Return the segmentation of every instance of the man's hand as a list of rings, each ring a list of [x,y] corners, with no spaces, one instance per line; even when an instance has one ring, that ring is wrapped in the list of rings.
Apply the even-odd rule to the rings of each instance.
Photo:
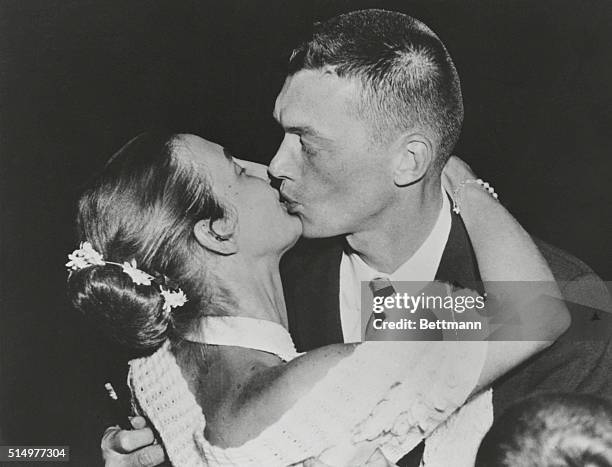
[[[165,461],[165,455],[163,449],[160,444],[152,444],[154,441],[154,435],[151,429],[146,426],[146,420],[142,417],[135,417],[131,421],[134,430],[122,430],[118,427],[110,427],[106,429],[101,441],[101,446],[102,456],[105,462],[105,467],[154,467]]]
[[[122,430],[117,426],[107,428],[101,442],[102,455],[105,462],[105,467],[153,467],[161,464],[166,460],[162,445],[153,444],[154,438],[152,430],[148,428],[144,417],[135,417],[131,421],[134,430]],[[385,467],[396,466],[392,462],[388,461],[378,448],[363,467]],[[327,465],[313,458],[305,461],[304,467],[328,467]]]

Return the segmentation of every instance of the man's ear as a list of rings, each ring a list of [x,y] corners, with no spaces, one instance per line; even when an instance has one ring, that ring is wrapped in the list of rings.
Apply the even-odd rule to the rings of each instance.
[[[206,249],[217,254],[227,256],[235,254],[238,250],[238,246],[235,237],[236,223],[230,218],[224,218],[213,221],[209,219],[199,220],[194,227],[194,234],[198,242]]]
[[[434,159],[433,146],[431,141],[426,135],[415,133],[402,135],[397,143],[397,153],[394,177],[394,181],[397,186],[407,186],[416,182],[423,178],[432,163]]]

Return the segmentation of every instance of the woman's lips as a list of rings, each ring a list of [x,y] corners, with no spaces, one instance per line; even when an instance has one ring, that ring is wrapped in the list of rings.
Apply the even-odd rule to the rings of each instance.
[[[278,191],[280,195],[280,200],[284,207],[286,208],[288,213],[293,214],[297,213],[299,205],[299,203],[290,196],[287,193],[284,189],[285,187],[285,180],[278,188]]]

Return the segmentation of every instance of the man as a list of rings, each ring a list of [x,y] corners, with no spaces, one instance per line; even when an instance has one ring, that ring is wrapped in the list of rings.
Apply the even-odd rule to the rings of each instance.
[[[495,423],[483,440],[478,452],[475,467],[511,467],[519,465],[548,466],[552,465],[562,467],[579,466],[612,466],[612,401],[584,394],[548,394],[529,398],[511,406]]]
[[[290,61],[289,74],[276,100],[274,116],[285,131],[284,139],[269,167],[270,175],[280,183],[280,191],[290,211],[302,219],[305,238],[283,260],[282,269],[290,329],[298,350],[304,351],[332,343],[361,340],[361,283],[374,280],[407,281],[442,280],[463,285],[479,281],[480,277],[470,242],[460,218],[451,214],[450,201],[441,186],[441,172],[458,138],[463,118],[463,107],[459,79],[449,53],[435,34],[425,25],[403,14],[378,10],[366,10],[342,15],[316,26],[312,39],[296,49]],[[594,342],[573,342],[562,337],[557,343],[498,382],[493,388],[492,399],[473,407],[496,417],[508,403],[534,392],[556,389],[604,394],[612,360],[609,338]],[[582,263],[557,249],[539,244],[559,281],[573,281],[562,290],[568,300],[599,308],[611,305],[609,295],[600,280]],[[146,443],[135,443],[135,432],[110,433],[102,448],[127,466],[138,452],[122,456],[117,451],[130,452]],[[577,308],[572,318],[588,331],[610,325],[608,317],[591,323],[591,314]],[[418,465],[424,452],[424,443],[400,461],[399,465]],[[447,437],[465,439],[465,433],[453,436],[459,425],[447,427]],[[472,456],[483,433],[476,430],[472,440]]]

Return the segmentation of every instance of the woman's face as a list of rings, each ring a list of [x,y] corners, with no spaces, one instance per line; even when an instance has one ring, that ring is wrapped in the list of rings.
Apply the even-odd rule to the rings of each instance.
[[[215,195],[224,206],[232,208],[237,216],[235,236],[240,251],[255,256],[264,256],[268,254],[283,252],[290,248],[298,239],[302,231],[302,224],[298,217],[289,214],[284,206],[279,200],[279,193],[268,184],[265,166],[233,158],[223,147],[194,135],[181,135],[182,144],[176,145],[179,154],[195,162],[196,169],[201,171],[211,185]]]

